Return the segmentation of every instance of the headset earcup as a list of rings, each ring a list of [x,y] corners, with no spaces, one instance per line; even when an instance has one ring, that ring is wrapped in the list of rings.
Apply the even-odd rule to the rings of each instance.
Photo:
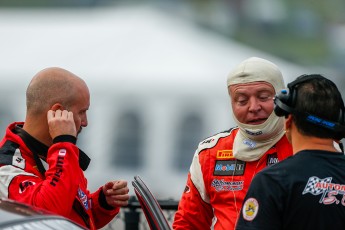
[[[275,97],[274,102],[275,102],[274,109],[275,114],[279,117],[283,117],[283,116],[285,117],[289,115],[291,113],[283,109],[285,107],[281,105],[283,104],[282,103],[281,100],[277,97]]]
[[[290,100],[290,95],[289,95],[287,90],[286,89],[282,89],[281,92],[274,97],[274,111],[277,116],[280,117],[284,116],[285,117],[291,113],[293,109],[287,105]]]
[[[287,116],[288,114],[278,106],[276,104],[274,107],[274,112],[278,117]]]

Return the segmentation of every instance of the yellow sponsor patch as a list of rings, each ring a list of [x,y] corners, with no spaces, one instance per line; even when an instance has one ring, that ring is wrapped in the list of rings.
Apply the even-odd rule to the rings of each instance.
[[[230,159],[234,158],[232,150],[218,150],[217,152],[216,159]]]
[[[242,212],[243,216],[244,219],[248,221],[252,221],[256,216],[258,212],[259,208],[259,205],[256,199],[254,198],[248,198],[245,202],[243,206]]]

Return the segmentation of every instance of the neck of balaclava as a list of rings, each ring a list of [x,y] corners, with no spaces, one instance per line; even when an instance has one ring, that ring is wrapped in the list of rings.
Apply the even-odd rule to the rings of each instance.
[[[258,125],[250,125],[241,123],[234,117],[235,120],[240,129],[238,133],[235,138],[233,149],[234,156],[238,159],[246,161],[254,161],[260,159],[266,152],[266,151],[276,144],[284,134],[284,118],[278,117],[272,112],[268,119],[263,123]]]

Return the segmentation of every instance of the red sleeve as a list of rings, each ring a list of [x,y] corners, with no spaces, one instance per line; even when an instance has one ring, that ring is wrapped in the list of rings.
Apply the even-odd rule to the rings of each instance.
[[[102,191],[102,187],[95,192],[91,194],[92,204],[92,213],[95,221],[95,225],[97,228],[101,228],[105,226],[107,224],[119,213],[120,209],[119,207],[106,209],[104,204],[102,203],[102,199],[100,199],[101,191]],[[107,202],[105,200],[105,198],[103,202]]]
[[[210,229],[212,223],[213,213],[211,205],[203,201],[198,191],[194,185],[190,178],[190,173],[188,176],[186,188],[179,203],[178,209],[175,215],[173,226],[173,230],[180,229]]]
[[[54,144],[49,148],[47,156],[47,162],[50,168],[46,171],[44,180],[35,175],[24,172],[14,177],[9,186],[9,198],[24,202],[50,211],[63,216],[68,216],[71,212],[74,200],[78,189],[79,183],[83,174],[80,171],[78,159],[79,154],[79,150],[74,144],[67,142],[61,142]]]

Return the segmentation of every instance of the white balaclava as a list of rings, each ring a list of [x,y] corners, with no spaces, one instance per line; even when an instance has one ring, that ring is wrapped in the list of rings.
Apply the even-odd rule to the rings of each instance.
[[[245,161],[254,161],[260,159],[265,153],[268,150],[275,145],[278,140],[284,135],[284,117],[277,117],[273,111],[269,117],[264,123],[257,125],[250,125],[239,122],[233,113],[234,119],[240,129],[234,140],[233,149],[233,154],[237,159]],[[255,57],[250,58],[245,60],[238,65],[234,70],[230,72],[227,78],[227,86],[262,81],[269,83],[274,87],[276,93],[281,91],[285,87],[282,74],[278,67],[273,63],[264,59]]]

